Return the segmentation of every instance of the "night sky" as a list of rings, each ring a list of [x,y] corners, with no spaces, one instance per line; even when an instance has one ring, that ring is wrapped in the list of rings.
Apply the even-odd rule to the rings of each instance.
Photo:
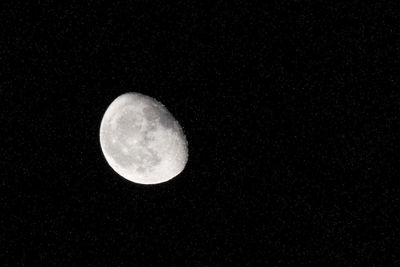
[[[41,1],[4,1],[0,3],[0,266],[262,266],[375,266],[394,266],[400,264],[400,185],[399,125],[400,101],[400,4],[396,1],[383,1],[368,5],[362,1],[264,1],[217,1],[213,3],[184,1],[102,1],[72,1]],[[100,149],[99,130],[102,117],[109,104],[118,96],[127,92],[138,92],[153,97],[165,105],[182,126],[189,145],[189,159],[184,172],[169,182],[151,186],[136,184],[122,178],[109,167]]]

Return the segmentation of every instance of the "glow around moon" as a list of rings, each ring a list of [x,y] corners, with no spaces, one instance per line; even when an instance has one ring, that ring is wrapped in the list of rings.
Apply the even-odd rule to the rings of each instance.
[[[111,167],[121,176],[133,182],[143,184],[155,184],[165,182],[178,175],[185,167],[188,157],[188,149],[187,142],[182,129],[180,125],[167,109],[161,103],[150,97],[139,93],[127,93],[118,97],[110,104],[103,117],[100,128],[100,143],[104,156]]]

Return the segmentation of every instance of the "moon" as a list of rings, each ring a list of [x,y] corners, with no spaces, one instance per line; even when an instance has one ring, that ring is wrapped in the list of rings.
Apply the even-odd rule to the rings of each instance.
[[[102,151],[106,160],[113,170],[124,178],[130,181],[141,184],[156,184],[165,182],[175,177],[183,171],[188,159],[188,144],[181,126],[163,104],[148,96],[138,93],[126,93],[116,98],[108,107],[102,119],[100,127],[100,143]]]

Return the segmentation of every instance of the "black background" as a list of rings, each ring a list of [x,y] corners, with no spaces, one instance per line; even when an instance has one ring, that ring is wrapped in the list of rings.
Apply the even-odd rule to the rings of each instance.
[[[349,1],[345,4],[331,1],[218,1],[214,3],[181,1],[115,1],[108,3],[97,1],[77,1],[66,4],[41,0],[36,2],[0,4],[0,98],[1,108],[0,253],[1,266],[152,266],[171,265],[204,266],[304,265],[383,266],[396,265],[399,248],[399,141],[398,136],[400,97],[399,89],[400,5],[393,1],[364,4],[360,1]],[[121,178],[106,163],[99,144],[99,124],[106,108],[118,95],[130,91],[139,92],[154,97],[165,105],[182,125],[189,143],[189,161],[184,171],[170,182],[153,186],[138,185]]]

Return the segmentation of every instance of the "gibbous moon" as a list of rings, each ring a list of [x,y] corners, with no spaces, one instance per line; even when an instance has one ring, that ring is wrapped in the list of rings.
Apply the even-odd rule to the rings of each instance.
[[[188,145],[182,129],[180,125],[163,104],[152,98],[139,93],[126,93],[116,98],[110,105],[106,111],[101,122],[100,131],[100,144],[106,160],[113,170],[123,177],[133,182],[143,184],[155,184],[165,182],[175,177],[184,169],[188,159]]]

